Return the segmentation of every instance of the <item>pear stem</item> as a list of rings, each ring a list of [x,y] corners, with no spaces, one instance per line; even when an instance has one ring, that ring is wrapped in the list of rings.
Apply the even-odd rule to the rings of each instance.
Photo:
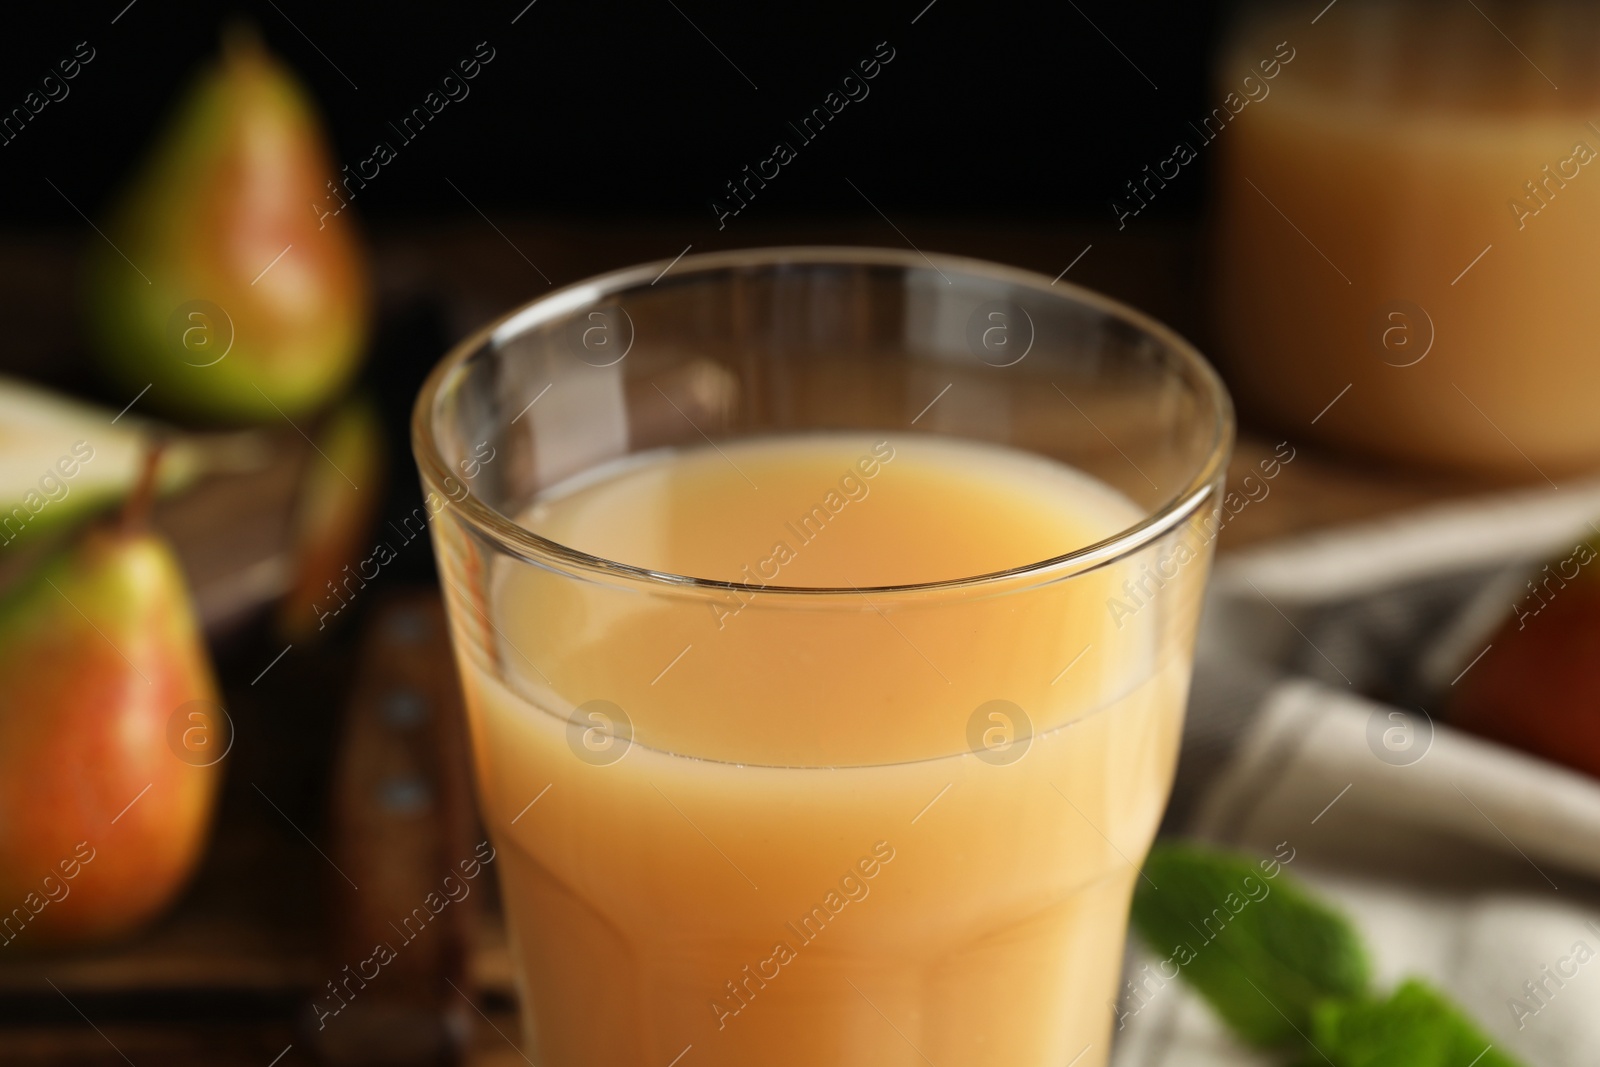
[[[247,62],[260,56],[263,50],[259,33],[253,23],[242,19],[234,19],[224,27],[222,35],[222,53],[229,63]]]
[[[118,524],[120,531],[129,537],[143,532],[148,528],[149,517],[157,487],[157,476],[162,455],[166,446],[163,441],[156,439],[149,442],[144,452],[142,466],[138,481],[123,507]]]

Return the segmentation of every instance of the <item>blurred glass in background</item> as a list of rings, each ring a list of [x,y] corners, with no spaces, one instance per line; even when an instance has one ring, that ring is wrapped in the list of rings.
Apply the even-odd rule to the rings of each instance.
[[[1590,118],[1600,89],[1593,58],[1600,49],[1600,9],[1573,3],[1380,3],[1344,0],[1308,26],[1301,4],[1251,8],[1239,15],[1215,67],[1218,108],[1198,132],[1215,138],[1213,306],[1220,362],[1245,411],[1273,424],[1301,426],[1325,442],[1372,455],[1533,479],[1600,460],[1600,363],[1590,357],[1600,318],[1592,290],[1600,265],[1600,182],[1589,166],[1600,154],[1600,130]],[[1324,409],[1347,389],[1361,400]],[[1236,123],[1226,100],[1250,113]],[[1289,68],[1266,78],[1287,51]]]

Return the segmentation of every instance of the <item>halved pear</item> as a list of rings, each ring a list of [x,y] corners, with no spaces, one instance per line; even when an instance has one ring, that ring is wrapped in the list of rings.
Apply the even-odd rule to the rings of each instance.
[[[0,376],[0,548],[25,537],[30,544],[49,530],[65,526],[126,497],[139,481],[146,452],[158,440],[165,449],[157,489],[161,493],[177,492],[205,472],[252,469],[267,461],[266,446],[253,431],[206,435],[185,434],[154,422],[71,399],[35,385]]]

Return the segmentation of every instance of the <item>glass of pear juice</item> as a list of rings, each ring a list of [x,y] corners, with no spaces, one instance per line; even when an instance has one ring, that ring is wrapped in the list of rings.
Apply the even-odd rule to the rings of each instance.
[[[1169,792],[1233,420],[1217,375],[1185,341],[1142,314],[1082,289],[981,261],[870,249],[789,248],[717,253],[626,269],[568,287],[527,305],[464,341],[431,374],[414,409],[413,438],[465,692],[481,809],[498,852],[528,1055],[542,1067],[809,1066],[1096,1067],[1106,1062],[1130,896]]]

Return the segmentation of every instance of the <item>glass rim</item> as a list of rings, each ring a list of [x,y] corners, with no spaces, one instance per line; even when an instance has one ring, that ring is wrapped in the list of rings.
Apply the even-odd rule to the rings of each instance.
[[[813,597],[870,594],[908,594],[996,585],[1029,578],[1058,579],[1132,555],[1194,515],[1214,493],[1235,439],[1233,403],[1218,373],[1191,343],[1155,318],[1100,293],[1031,271],[972,257],[864,246],[775,246],[702,253],[622,268],[574,282],[522,305],[473,332],[450,348],[425,379],[414,405],[411,424],[412,449],[426,488],[437,489],[454,476],[439,447],[433,427],[442,398],[473,356],[528,329],[618,293],[652,283],[672,268],[680,283],[686,275],[744,267],[774,267],[785,263],[943,270],[998,281],[1084,306],[1125,323],[1157,341],[1179,363],[1179,373],[1210,401],[1215,414],[1206,455],[1186,484],[1155,507],[1140,507],[1141,520],[1104,539],[1046,559],[986,573],[927,582],[857,587],[767,585],[672,574],[590,554],[530,531],[467,488],[459,499],[446,493],[447,505],[501,550],[532,563],[602,579],[621,580],[666,589]]]

